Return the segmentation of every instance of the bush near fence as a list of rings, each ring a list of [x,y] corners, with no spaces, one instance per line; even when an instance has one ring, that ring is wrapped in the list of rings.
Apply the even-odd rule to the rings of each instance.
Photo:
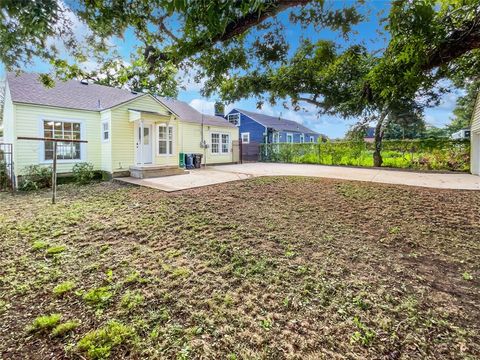
[[[470,171],[470,140],[432,139],[419,139],[417,140],[384,140],[382,154],[384,167],[403,168],[426,170]],[[373,167],[373,158],[374,144],[361,141],[327,141],[313,144],[309,143],[293,144],[261,144],[260,160],[267,162],[301,163],[329,165],[343,165],[367,167]]]

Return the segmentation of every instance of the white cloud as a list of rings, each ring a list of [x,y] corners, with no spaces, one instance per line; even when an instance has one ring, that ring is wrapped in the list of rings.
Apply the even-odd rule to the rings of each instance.
[[[206,100],[204,99],[194,99],[190,101],[189,105],[196,109],[198,111],[205,114],[212,115],[214,114],[214,106],[215,102]]]
[[[198,111],[205,114],[210,115],[214,115],[214,113],[215,101],[211,101],[204,99],[200,98],[196,98],[196,99],[191,100],[189,104],[191,106]],[[227,113],[235,107],[235,104],[230,104],[225,107],[225,113]]]

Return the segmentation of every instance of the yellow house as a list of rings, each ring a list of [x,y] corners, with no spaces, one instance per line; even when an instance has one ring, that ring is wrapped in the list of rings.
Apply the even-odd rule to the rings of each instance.
[[[199,153],[203,155],[202,164],[232,163],[234,159],[232,143],[238,139],[238,129],[221,117],[202,114],[183,102],[101,85],[80,81],[57,82],[53,88],[47,88],[39,82],[37,74],[7,75],[4,110],[4,142],[13,144],[15,176],[21,175],[26,166],[38,164],[51,164],[53,159],[53,143],[49,142],[17,139],[18,137],[57,138],[67,140],[58,144],[57,157],[58,173],[69,173],[76,162],[90,162],[96,170],[104,171],[114,176],[131,176],[144,177],[179,172],[179,153]],[[86,140],[88,143],[73,143],[71,139]]]

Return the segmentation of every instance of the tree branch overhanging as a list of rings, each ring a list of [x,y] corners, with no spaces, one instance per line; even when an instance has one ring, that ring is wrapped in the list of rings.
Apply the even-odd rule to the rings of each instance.
[[[289,8],[297,6],[305,6],[314,0],[276,0],[270,2],[269,6],[259,12],[252,11],[237,19],[229,23],[226,27],[224,33],[219,33],[209,38],[200,38],[189,44],[188,50],[185,47],[181,53],[182,58],[191,56],[205,48],[219,42],[225,42],[244,33],[253,27],[260,24],[267,19]],[[170,54],[159,52],[152,45],[147,45],[144,52],[145,59],[151,66],[155,66],[159,61],[174,60],[179,61],[182,59],[172,59]]]

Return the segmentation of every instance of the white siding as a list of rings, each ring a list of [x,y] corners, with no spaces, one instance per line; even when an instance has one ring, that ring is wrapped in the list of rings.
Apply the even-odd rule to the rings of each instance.
[[[480,93],[477,98],[472,119],[471,130],[471,162],[470,166],[472,174],[480,175]]]
[[[5,94],[3,114],[3,118],[4,142],[9,143],[13,143],[15,134],[14,127],[14,106],[12,102],[10,93],[8,83],[6,83]]]
[[[480,131],[480,93],[477,97],[476,104],[474,109],[474,113],[472,119],[471,131]]]

